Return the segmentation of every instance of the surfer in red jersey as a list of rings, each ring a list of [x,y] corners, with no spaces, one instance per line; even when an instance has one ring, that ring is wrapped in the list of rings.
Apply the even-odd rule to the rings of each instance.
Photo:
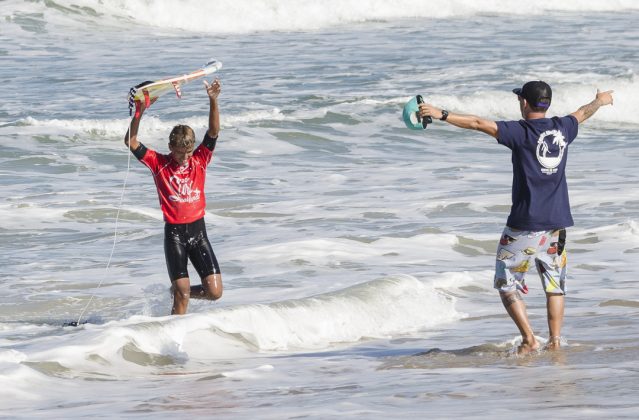
[[[171,314],[185,314],[188,308],[189,298],[216,300],[222,296],[223,289],[220,268],[207,236],[204,218],[206,204],[204,190],[207,166],[211,161],[220,129],[218,99],[221,89],[220,81],[216,79],[211,84],[204,82],[209,100],[209,126],[200,145],[195,148],[195,132],[187,125],[176,125],[170,133],[168,146],[170,153],[166,155],[158,153],[139,142],[137,137],[140,122],[146,108],[144,101],[136,101],[136,111],[124,140],[136,158],[150,169],[154,179],[165,223],[164,249],[169,276],[172,283],[173,305]],[[187,266],[189,259],[201,278],[201,285],[191,286]]]
[[[536,267],[546,295],[547,316],[549,333],[546,349],[552,350],[561,347],[561,331],[564,314],[564,298],[566,291],[567,258],[565,249],[566,239],[566,228],[573,225],[569,201],[565,171],[569,146],[577,136],[578,126],[593,115],[599,108],[613,103],[612,91],[597,92],[595,98],[571,114],[563,117],[545,117],[552,99],[552,91],[549,85],[542,81],[531,81],[513,90],[518,99],[522,119],[518,121],[493,121],[474,116],[449,112],[429,104],[419,104],[419,115],[445,121],[460,128],[478,130],[495,138],[498,143],[511,149],[513,169],[512,198],[511,212],[498,245],[494,281],[494,288],[499,291],[503,305],[521,333],[522,341],[517,350],[518,354],[526,354],[537,350],[540,346],[534,334],[527,315],[526,306],[520,293],[529,292],[524,278],[530,267]]]

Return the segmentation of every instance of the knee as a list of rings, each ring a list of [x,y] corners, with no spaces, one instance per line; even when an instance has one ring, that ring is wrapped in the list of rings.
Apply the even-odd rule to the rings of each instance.
[[[222,284],[215,284],[214,286],[210,287],[205,287],[205,295],[208,300],[217,300],[221,298],[223,293],[223,289],[221,285]]]
[[[182,301],[188,301],[190,297],[190,287],[188,283],[184,284],[180,282],[174,282],[171,287],[171,289],[174,299]]]
[[[515,291],[507,292],[500,292],[500,296],[503,304],[505,308],[509,307],[513,304],[518,301],[523,301],[523,299],[521,295],[518,290],[513,290]]]
[[[174,298],[180,301],[188,301],[190,298],[190,292],[186,292],[178,291],[175,293],[174,294]]]
[[[217,300],[221,298],[223,293],[223,289],[222,280],[221,274],[214,274],[206,277],[202,282],[204,291],[207,299],[212,300]]]

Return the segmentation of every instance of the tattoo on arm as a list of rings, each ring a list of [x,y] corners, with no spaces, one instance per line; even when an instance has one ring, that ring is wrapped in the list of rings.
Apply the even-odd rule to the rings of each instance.
[[[502,302],[505,308],[507,308],[517,301],[523,300],[523,299],[520,294],[519,291],[514,291],[516,292],[502,293],[500,294]]]
[[[579,115],[578,119],[580,123],[591,117],[601,106],[596,99],[591,102],[587,104],[580,107],[574,114],[578,114]]]
[[[585,118],[589,118],[591,116],[598,110],[600,106],[599,105],[596,101],[594,101],[590,103],[581,107],[582,111],[584,114]]]

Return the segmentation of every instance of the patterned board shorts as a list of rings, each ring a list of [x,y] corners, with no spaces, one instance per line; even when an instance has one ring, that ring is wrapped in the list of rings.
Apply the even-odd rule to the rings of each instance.
[[[528,290],[525,280],[525,275],[534,263],[546,293],[553,294],[566,294],[567,257],[565,249],[565,230],[555,230],[534,232],[518,230],[506,227],[501,237],[497,251],[494,284],[494,288],[502,292],[509,292],[517,290],[527,294]]]

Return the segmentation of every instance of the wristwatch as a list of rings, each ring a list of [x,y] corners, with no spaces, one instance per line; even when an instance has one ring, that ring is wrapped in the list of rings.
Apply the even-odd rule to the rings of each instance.
[[[446,110],[441,110],[442,115],[440,119],[442,121],[446,121],[447,118],[449,114],[450,113]]]

